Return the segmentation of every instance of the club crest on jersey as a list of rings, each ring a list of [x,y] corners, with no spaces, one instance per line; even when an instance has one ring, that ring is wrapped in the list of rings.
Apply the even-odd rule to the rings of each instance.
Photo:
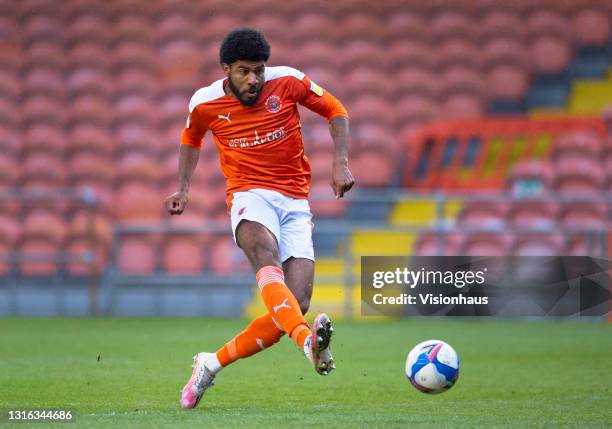
[[[276,113],[280,111],[282,107],[282,105],[280,97],[276,95],[271,95],[266,99],[265,104],[266,110],[271,113]]]

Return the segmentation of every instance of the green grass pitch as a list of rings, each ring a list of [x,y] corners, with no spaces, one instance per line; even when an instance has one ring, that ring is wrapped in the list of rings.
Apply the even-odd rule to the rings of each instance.
[[[178,406],[179,392],[190,373],[191,356],[198,351],[213,351],[245,326],[246,321],[209,319],[11,319],[0,319],[0,408],[70,408],[76,411],[76,423],[68,427],[101,428],[152,428],[161,427],[242,428],[276,427],[313,428],[447,428],[501,427],[524,428],[595,428],[612,427],[612,326],[604,323],[499,321],[425,320],[337,322],[334,344],[338,370],[327,377],[318,376],[287,337],[277,345],[249,359],[237,362],[219,375],[216,386],[209,390],[196,410],[181,410]],[[455,347],[461,358],[461,375],[455,387],[440,395],[428,396],[411,387],[404,376],[404,360],[411,346],[430,337],[445,340]],[[61,427],[54,424],[13,425],[13,427]]]

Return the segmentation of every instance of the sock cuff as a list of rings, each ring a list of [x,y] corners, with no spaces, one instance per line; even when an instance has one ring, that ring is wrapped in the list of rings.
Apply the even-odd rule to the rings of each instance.
[[[284,273],[282,269],[278,267],[274,266],[264,266],[257,272],[256,276],[257,284],[261,291],[267,285],[271,283],[279,283],[284,284]]]

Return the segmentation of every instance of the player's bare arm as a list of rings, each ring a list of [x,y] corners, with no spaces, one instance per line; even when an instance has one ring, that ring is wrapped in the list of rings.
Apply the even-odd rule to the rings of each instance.
[[[185,210],[188,200],[188,194],[191,178],[194,172],[198,162],[200,151],[200,149],[189,145],[181,144],[179,152],[179,190],[166,198],[164,202],[166,208],[171,215],[179,215]]]
[[[341,116],[335,116],[330,122],[330,131],[334,144],[334,153],[331,182],[331,186],[334,192],[336,199],[342,198],[353,186],[355,181],[348,167],[348,151],[349,129],[349,121],[347,117]]]

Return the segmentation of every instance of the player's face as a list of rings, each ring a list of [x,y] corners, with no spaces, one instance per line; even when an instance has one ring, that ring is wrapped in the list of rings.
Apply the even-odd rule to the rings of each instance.
[[[235,97],[245,106],[252,106],[257,102],[265,81],[264,77],[265,65],[263,62],[242,61],[237,61],[230,65],[223,64],[224,71],[228,78],[228,84],[229,88]]]

